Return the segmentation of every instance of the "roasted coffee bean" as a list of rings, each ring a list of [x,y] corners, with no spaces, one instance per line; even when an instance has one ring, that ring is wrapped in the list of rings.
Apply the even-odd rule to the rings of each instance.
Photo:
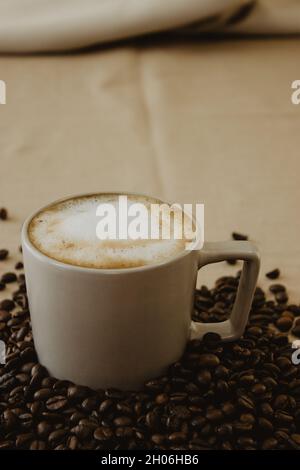
[[[204,386],[208,386],[211,382],[212,380],[212,376],[210,371],[208,370],[202,370],[197,376],[197,381],[200,385]]]
[[[56,411],[64,409],[67,405],[67,399],[63,396],[57,395],[59,396],[55,396],[48,399],[46,403],[46,406],[49,411]],[[43,389],[46,390],[48,389]]]
[[[34,393],[34,399],[37,400],[48,400],[53,394],[53,390],[49,388],[42,388]]]
[[[62,444],[60,443],[64,442],[67,434],[67,430],[65,429],[58,429],[58,430],[51,432],[48,437],[48,440],[50,444],[55,445]]]
[[[272,437],[265,439],[262,444],[262,450],[275,450],[277,448],[278,444],[278,440]]]
[[[273,280],[278,278],[280,275],[280,270],[277,268],[273,270],[266,273],[266,277]]]
[[[34,440],[31,444],[29,449],[32,450],[45,450],[46,448],[46,443],[44,441],[38,440]]]
[[[7,220],[8,216],[8,212],[7,209],[2,207],[1,209],[0,207],[0,220]]]
[[[5,249],[0,249],[0,261],[4,260],[8,257],[9,251]]]
[[[232,238],[235,240],[241,241],[248,240],[248,236],[237,232],[233,232],[232,234]]]
[[[95,430],[94,434],[94,438],[98,441],[106,441],[112,439],[114,436],[113,430],[109,428],[105,427],[99,427]]]
[[[281,284],[273,284],[269,286],[270,293],[271,292],[275,294],[279,293],[280,292],[286,292],[286,287]]]
[[[217,367],[220,363],[220,359],[214,354],[208,353],[206,354],[201,354],[198,359],[198,364],[200,367],[209,368],[213,368]]]
[[[28,432],[28,433],[19,434],[16,439],[16,448],[20,449],[23,448],[28,448],[28,445],[29,447],[31,441],[34,440],[34,435],[32,432]]]
[[[3,274],[1,278],[1,282],[5,283],[3,284],[7,284],[18,281],[17,280],[17,277],[15,273],[11,272],[6,272],[8,273]]]
[[[77,399],[83,399],[86,397],[87,393],[87,388],[85,387],[71,385],[68,389],[68,398],[76,400]]]
[[[300,338],[300,324],[296,325],[292,330],[292,334],[299,338]]]
[[[15,265],[15,269],[18,270],[24,269],[22,268],[24,267],[22,262],[17,262]]]
[[[15,303],[11,300],[10,299],[6,299],[1,302],[0,303],[0,310],[3,310],[8,312],[12,311],[15,307]]]
[[[5,310],[0,310],[0,322],[7,322],[11,317],[11,313],[10,315],[9,311]]]
[[[282,316],[276,321],[276,325],[279,330],[285,332],[289,331],[293,325],[293,320],[290,318],[286,316]]]
[[[251,398],[250,398],[246,396],[242,396],[238,398],[237,402],[239,406],[243,409],[249,410],[252,411],[256,408],[255,407],[254,403]]]

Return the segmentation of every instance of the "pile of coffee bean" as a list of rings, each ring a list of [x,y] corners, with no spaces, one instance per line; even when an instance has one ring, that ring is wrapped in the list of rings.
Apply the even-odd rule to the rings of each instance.
[[[115,389],[94,390],[49,376],[47,370],[38,362],[33,342],[24,274],[7,273],[2,276],[1,282],[5,290],[7,283],[16,283],[17,287],[12,297],[2,301],[0,305],[0,339],[7,344],[7,361],[0,369],[0,449],[102,449],[149,449],[196,450],[219,449],[227,450],[246,449],[300,449],[300,367],[294,359],[299,357],[288,340],[288,332],[293,328],[294,334],[300,336],[300,306],[289,303],[285,287],[280,284],[271,284],[268,298],[262,289],[256,288],[248,326],[243,337],[232,343],[222,343],[218,335],[209,332],[202,340],[190,341],[182,358],[170,367],[165,375],[145,383],[142,391],[123,392]],[[235,299],[240,273],[235,276],[227,276],[217,280],[214,288],[201,287],[195,294],[194,321],[219,322],[227,318]]]

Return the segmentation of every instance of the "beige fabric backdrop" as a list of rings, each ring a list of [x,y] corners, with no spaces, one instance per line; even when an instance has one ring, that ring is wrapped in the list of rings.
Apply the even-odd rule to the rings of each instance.
[[[11,221],[0,222],[0,246],[12,249],[12,260],[0,263],[0,274],[18,259],[19,230],[22,220],[32,211],[54,199],[70,194],[88,191],[121,190],[139,191],[181,202],[204,202],[206,206],[206,240],[228,239],[233,229],[249,233],[262,252],[262,284],[265,271],[278,266],[282,269],[282,280],[288,284],[294,300],[300,301],[300,239],[299,196],[300,107],[291,104],[291,82],[300,77],[299,55],[300,39],[289,40],[204,42],[173,41],[134,43],[78,55],[35,57],[0,57],[0,78],[7,82],[7,105],[0,105],[0,204],[9,207]],[[219,274],[234,272],[236,268],[223,264],[204,270],[201,279],[209,283]]]

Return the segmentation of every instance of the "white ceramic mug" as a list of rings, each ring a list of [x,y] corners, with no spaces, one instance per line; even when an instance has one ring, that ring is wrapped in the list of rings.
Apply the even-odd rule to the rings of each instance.
[[[206,243],[200,251],[184,251],[170,260],[156,264],[124,269],[95,269],[75,266],[56,261],[44,255],[33,246],[28,235],[28,226],[34,214],[24,223],[22,231],[22,243],[27,287],[35,346],[40,361],[55,377],[95,388],[115,387],[122,389],[139,389],[144,381],[162,374],[169,365],[180,358],[189,338],[199,338],[207,332],[217,332],[227,341],[236,339],[242,335],[246,325],[259,271],[259,255],[252,243],[245,241],[234,241]],[[237,296],[229,319],[220,323],[207,324],[191,322],[196,282],[199,269],[205,265],[225,260],[244,260]]]

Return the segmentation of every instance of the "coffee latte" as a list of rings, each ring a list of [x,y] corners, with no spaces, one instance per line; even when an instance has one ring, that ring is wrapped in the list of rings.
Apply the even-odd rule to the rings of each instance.
[[[160,234],[158,239],[147,238],[133,239],[122,239],[118,237],[114,238],[100,239],[97,230],[101,209],[109,205],[114,207],[118,216],[120,211],[119,194],[100,194],[73,198],[54,204],[38,213],[30,222],[28,232],[30,240],[38,250],[49,257],[61,262],[82,267],[105,269],[116,269],[136,267],[159,263],[169,259],[177,255],[185,249],[186,243],[189,238],[175,236],[179,229],[179,219],[172,213],[168,220],[167,214],[162,211],[159,217],[151,218],[152,225],[151,230]],[[146,217],[150,221],[151,206],[161,204],[155,199],[142,196],[127,195],[128,209],[135,204],[141,204],[146,207]],[[163,223],[169,228],[170,236],[167,240],[160,236]],[[157,226],[153,228],[153,221]]]

